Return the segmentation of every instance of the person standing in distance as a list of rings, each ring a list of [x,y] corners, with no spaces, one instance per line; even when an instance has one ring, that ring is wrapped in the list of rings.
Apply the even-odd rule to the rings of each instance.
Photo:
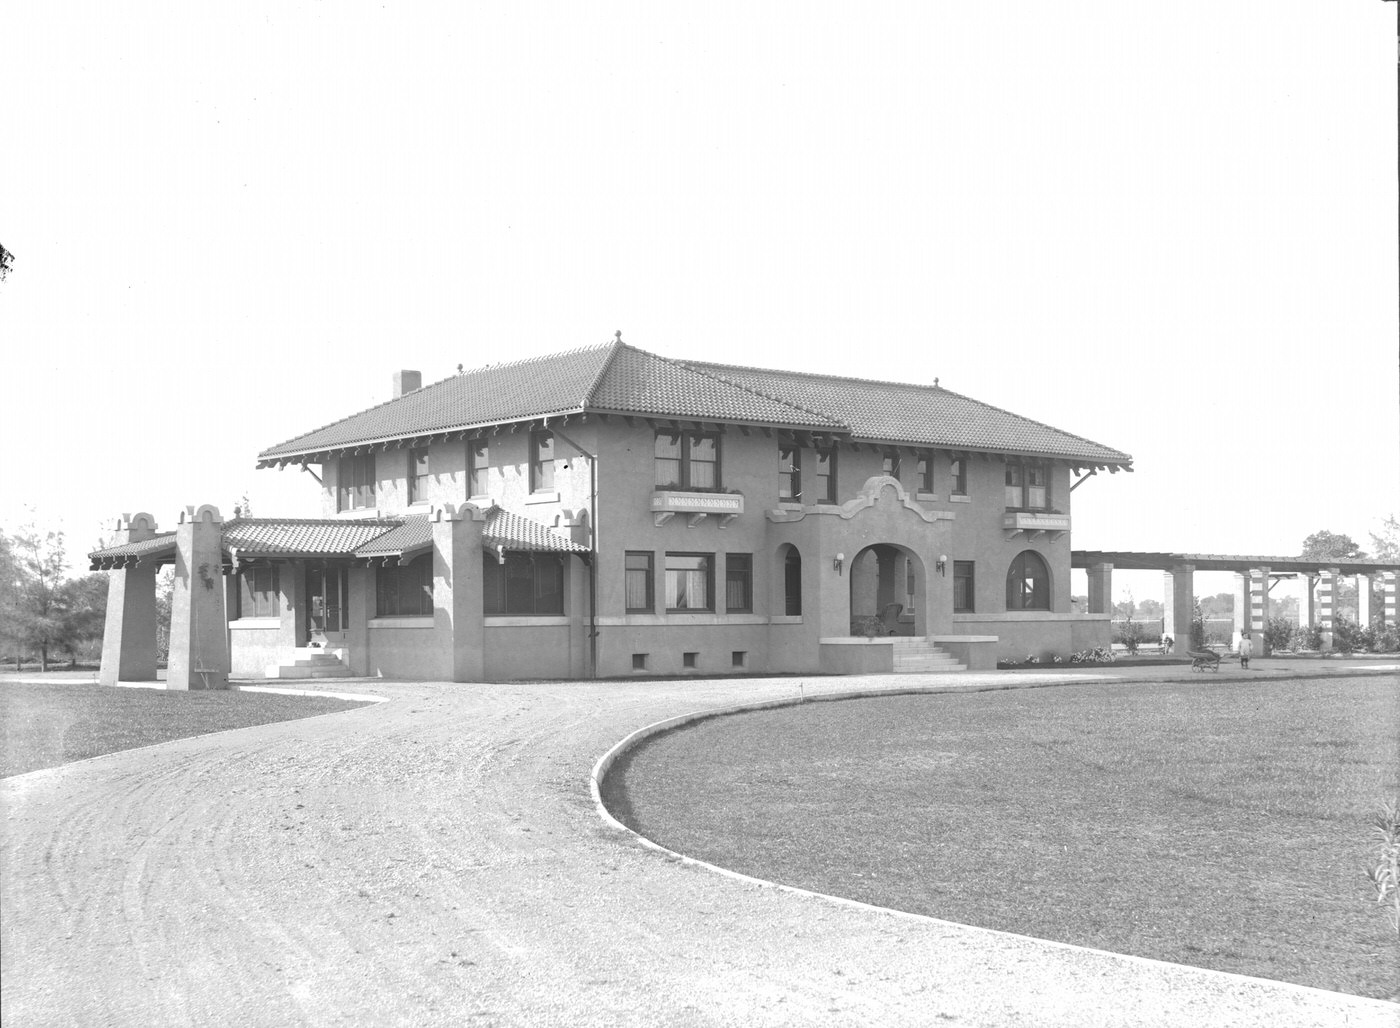
[[[1252,655],[1252,641],[1249,633],[1244,633],[1241,639],[1239,649],[1242,669],[1249,669],[1249,662]]]

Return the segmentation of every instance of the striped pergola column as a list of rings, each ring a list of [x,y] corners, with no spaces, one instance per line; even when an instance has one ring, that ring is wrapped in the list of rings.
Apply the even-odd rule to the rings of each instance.
[[[1332,568],[1320,570],[1317,591],[1317,605],[1316,612],[1317,624],[1322,633],[1321,649],[1325,651],[1332,649],[1333,635],[1335,584],[1340,570]]]
[[[1363,629],[1370,624],[1372,616],[1371,605],[1371,594],[1372,576],[1365,574],[1358,574],[1355,579],[1357,592],[1357,622]]]
[[[1250,609],[1249,626],[1256,654],[1264,656],[1264,634],[1268,613],[1268,593],[1270,569],[1266,567],[1249,569],[1249,605]]]
[[[1383,593],[1383,614],[1384,624],[1388,627],[1400,627],[1400,621],[1397,621],[1397,572],[1387,571],[1380,574]]]
[[[1315,605],[1315,591],[1317,576],[1311,572],[1299,573],[1300,590],[1298,611],[1299,613],[1298,626],[1300,630],[1310,629],[1314,625],[1316,616]]]

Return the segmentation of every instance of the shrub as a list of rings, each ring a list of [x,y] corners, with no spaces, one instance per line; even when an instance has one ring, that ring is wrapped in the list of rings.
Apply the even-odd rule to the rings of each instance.
[[[1298,628],[1296,633],[1295,644],[1298,649],[1315,651],[1322,649],[1322,630],[1318,625],[1314,625]]]
[[[1264,645],[1266,653],[1292,649],[1296,628],[1295,624],[1287,618],[1275,616],[1267,619],[1264,632]]]
[[[1400,631],[1395,627],[1384,626],[1383,624],[1373,624],[1372,628],[1374,633],[1372,648],[1374,652],[1390,653],[1400,651]]]
[[[1367,630],[1363,629],[1358,623],[1342,615],[1336,615],[1333,621],[1333,648],[1343,653],[1366,652],[1369,648],[1369,642]]]
[[[1206,649],[1206,632],[1204,616],[1199,602],[1195,602],[1193,606],[1190,630],[1190,649],[1200,651]]]
[[[1090,648],[1075,653],[1070,657],[1071,663],[1110,663],[1115,661],[1115,656],[1111,649],[1106,647]]]
[[[1123,645],[1130,655],[1136,655],[1143,639],[1143,629],[1141,624],[1135,621],[1130,617],[1124,623],[1118,633],[1117,641]]]
[[[1377,862],[1375,866],[1367,870],[1366,875],[1376,891],[1376,902],[1385,908],[1386,915],[1396,934],[1400,937],[1400,799],[1396,802],[1384,804],[1372,823],[1379,840],[1375,847]]]

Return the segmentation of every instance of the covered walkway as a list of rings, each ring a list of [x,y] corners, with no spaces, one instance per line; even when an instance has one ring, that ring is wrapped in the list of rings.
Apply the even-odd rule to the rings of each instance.
[[[1112,612],[1112,574],[1114,570],[1160,570],[1164,575],[1164,634],[1173,637],[1173,653],[1183,655],[1187,652],[1194,600],[1194,572],[1199,571],[1227,571],[1235,573],[1234,639],[1247,631],[1261,641],[1269,613],[1269,593],[1279,579],[1303,576],[1307,580],[1299,610],[1300,627],[1320,627],[1324,649],[1332,648],[1337,580],[1355,576],[1358,584],[1358,622],[1368,625],[1378,612],[1387,626],[1397,626],[1397,579],[1400,563],[1373,561],[1311,561],[1293,557],[1162,552],[1076,550],[1071,553],[1071,566],[1088,571],[1089,613]],[[1379,579],[1383,592],[1382,611],[1371,611],[1370,580]]]

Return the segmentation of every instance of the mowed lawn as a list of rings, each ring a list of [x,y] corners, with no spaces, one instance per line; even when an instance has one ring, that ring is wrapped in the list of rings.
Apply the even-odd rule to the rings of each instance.
[[[1400,948],[1363,872],[1373,863],[1371,819],[1384,800],[1400,795],[1400,678],[1244,682],[1213,677],[1201,682],[1073,686],[824,702],[710,719],[650,741],[618,765],[605,786],[610,809],[635,830],[674,850],[747,874],[897,909],[1042,938],[1368,996],[1389,997],[1400,987]]]
[[[364,706],[360,701],[228,691],[176,691],[102,686],[75,682],[40,684],[2,682],[0,690],[0,778],[122,750],[224,730],[295,719]]]

